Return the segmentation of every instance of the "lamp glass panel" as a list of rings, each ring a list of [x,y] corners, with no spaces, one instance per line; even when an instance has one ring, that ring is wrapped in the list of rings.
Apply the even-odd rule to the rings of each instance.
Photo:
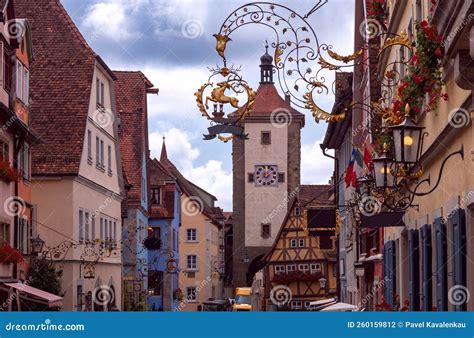
[[[418,158],[418,148],[420,140],[420,136],[421,130],[413,129],[405,129],[404,132],[403,141],[405,162],[409,163],[413,163],[417,162]]]

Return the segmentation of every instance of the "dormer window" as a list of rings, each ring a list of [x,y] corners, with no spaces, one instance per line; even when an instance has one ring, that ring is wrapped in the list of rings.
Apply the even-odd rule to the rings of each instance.
[[[159,188],[152,188],[152,202],[155,204],[161,205],[161,189]]]
[[[96,78],[96,94],[97,106],[102,108],[105,107],[105,87],[103,82],[98,78]]]

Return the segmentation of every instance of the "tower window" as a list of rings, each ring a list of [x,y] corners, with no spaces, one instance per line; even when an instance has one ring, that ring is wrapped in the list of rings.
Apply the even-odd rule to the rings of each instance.
[[[301,215],[301,211],[300,207],[295,207],[294,210],[294,216],[299,216]]]
[[[271,132],[269,131],[262,131],[261,134],[261,144],[266,145],[272,144],[271,143]]]
[[[284,183],[285,181],[285,174],[283,173],[278,173],[278,182],[280,183]]]
[[[264,238],[269,238],[271,235],[271,225],[268,223],[262,223],[261,226],[261,237]]]
[[[253,173],[249,173],[248,176],[248,181],[249,183],[253,183],[254,181],[254,175]]]

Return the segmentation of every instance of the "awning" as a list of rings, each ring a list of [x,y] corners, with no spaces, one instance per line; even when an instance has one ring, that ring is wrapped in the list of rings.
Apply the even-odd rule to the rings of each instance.
[[[20,282],[16,282],[14,283],[4,283],[4,285],[10,288],[14,288],[20,292],[20,297],[35,302],[44,303],[48,305],[48,307],[62,307],[62,302],[63,298],[59,296],[55,295],[39,289],[32,287]]]
[[[380,212],[370,216],[361,215],[361,228],[369,228],[390,227],[404,227],[405,225],[403,220],[404,212]]]

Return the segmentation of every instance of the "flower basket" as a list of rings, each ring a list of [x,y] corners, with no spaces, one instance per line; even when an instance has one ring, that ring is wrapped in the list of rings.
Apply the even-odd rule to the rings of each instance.
[[[447,100],[448,96],[442,92],[443,83],[441,65],[444,54],[444,49],[442,43],[442,37],[438,33],[435,27],[431,25],[426,21],[416,22],[416,36],[417,48],[408,65],[408,74],[405,78],[401,80],[397,89],[398,99],[393,102],[393,111],[398,113],[403,121],[404,107],[408,104],[411,109],[410,113],[412,118],[424,112],[430,112],[436,110],[438,103],[441,98]]]
[[[0,263],[5,264],[16,264],[20,263],[24,261],[24,259],[20,251],[10,246],[7,242],[3,242],[0,246]]]
[[[19,172],[10,165],[9,161],[6,160],[1,157],[0,158],[0,180],[2,180],[8,183],[13,181],[17,181],[19,180],[21,176]]]

